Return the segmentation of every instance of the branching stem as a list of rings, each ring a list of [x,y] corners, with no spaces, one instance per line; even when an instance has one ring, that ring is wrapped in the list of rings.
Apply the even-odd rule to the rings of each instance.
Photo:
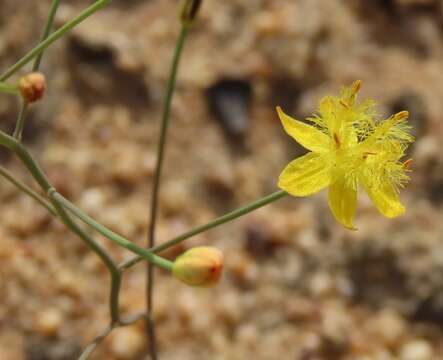
[[[49,196],[55,200],[81,220],[92,227],[107,238],[115,242],[121,246],[139,255],[153,264],[168,271],[172,270],[173,263],[161,257],[156,255],[152,252],[136,245],[125,238],[107,228],[90,217],[65,198],[60,194],[54,190],[50,190]]]
[[[110,272],[111,276],[111,296],[115,293],[115,289],[120,286],[121,277],[119,268],[107,252],[74,222],[61,204],[55,199],[50,197],[50,200],[59,218],[70,230],[81,238],[88,246],[92,250],[99,256]],[[24,146],[14,138],[0,131],[0,145],[5,147],[15,153],[26,167],[40,187],[46,194],[50,194],[54,189],[42,171]],[[110,302],[110,307],[111,317],[113,322],[118,321],[119,316],[118,303],[118,296],[117,299],[113,298]]]
[[[90,16],[110,3],[111,0],[99,0],[84,10],[77,16],[65,24],[60,28],[54,32],[43,41],[41,42],[24,56],[3,73],[0,77],[0,81],[3,82],[28,63],[42,52],[49,46],[64,35],[73,28],[79,24]]]
[[[155,233],[158,209],[158,198],[160,186],[168,127],[169,123],[172,98],[175,89],[176,81],[180,59],[185,41],[188,31],[188,25],[182,25],[179,36],[177,40],[174,55],[171,66],[162,115],[159,141],[157,151],[157,159],[154,178],[152,188],[149,217],[148,240],[148,248],[154,247],[155,242]],[[146,302],[147,310],[147,317],[152,320],[147,323],[147,334],[149,339],[151,360],[157,360],[157,354],[155,328],[155,322],[153,318],[153,298],[154,276],[154,269],[151,263],[148,263],[147,268]]]
[[[96,348],[106,337],[115,328],[127,326],[133,324],[146,316],[143,312],[142,314],[137,314],[129,318],[113,324],[108,325],[94,340],[87,345],[78,359],[79,360],[85,360],[89,358],[89,357]]]

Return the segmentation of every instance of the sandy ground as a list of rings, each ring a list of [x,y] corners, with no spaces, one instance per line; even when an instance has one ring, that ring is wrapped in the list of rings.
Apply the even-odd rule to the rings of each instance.
[[[172,256],[195,244],[210,244],[224,251],[227,265],[222,283],[213,289],[198,290],[184,286],[166,273],[159,273],[155,295],[160,355],[163,360],[271,360],[275,359],[418,360],[443,359],[443,227],[441,207],[443,199],[443,156],[441,152],[443,101],[443,3],[438,0],[237,0],[221,1],[205,0],[200,17],[186,43],[173,105],[161,200],[158,239],[163,242],[186,230],[276,190],[276,180],[283,166],[304,151],[283,133],[274,109],[278,104],[301,119],[315,111],[318,99],[359,78],[364,81],[362,96],[376,99],[381,117],[403,109],[410,110],[417,140],[409,153],[414,160],[411,184],[401,193],[408,212],[394,221],[382,217],[362,193],[354,233],[342,228],[331,217],[324,192],[306,199],[288,198],[184,243]],[[179,28],[177,21],[178,2],[170,0],[132,1],[119,0],[84,23],[46,52],[42,67],[50,86],[45,100],[32,108],[23,139],[57,188],[91,216],[140,245],[145,243],[149,196],[161,108],[172,53]],[[108,324],[109,274],[94,254],[33,201],[2,180],[0,188],[0,360],[70,360]],[[0,4],[0,69],[4,69],[36,43],[51,1],[2,0]],[[144,323],[113,332],[95,353],[93,359],[145,359]],[[131,314],[144,308],[144,265],[138,265],[125,276],[121,298],[122,313]],[[0,128],[12,131],[19,104],[14,97],[0,96]],[[57,16],[57,26],[78,14],[90,1],[63,1]],[[15,157],[1,149],[1,163],[34,188],[35,184]],[[120,261],[132,255],[97,235],[93,236]]]

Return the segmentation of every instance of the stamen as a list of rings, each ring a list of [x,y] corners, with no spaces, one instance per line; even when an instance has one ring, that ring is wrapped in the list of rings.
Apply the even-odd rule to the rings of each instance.
[[[377,153],[373,152],[364,152],[363,154],[363,158],[364,160],[370,155],[377,155]]]
[[[352,91],[354,95],[358,93],[361,88],[362,84],[362,81],[360,80],[356,80],[352,85]]]
[[[409,117],[409,112],[407,111],[401,111],[397,113],[394,116],[395,120],[397,120],[399,122]]]
[[[340,99],[339,101],[341,105],[347,109],[350,109],[350,107],[347,103]]]
[[[337,134],[335,133],[333,133],[333,138],[336,144],[336,145],[338,149],[341,145],[341,142]]]
[[[360,80],[356,80],[351,86],[349,100],[349,104],[345,104],[348,105],[349,107],[355,104],[354,103],[354,102],[360,89],[362,85],[362,81]]]
[[[410,158],[406,160],[403,164],[404,169],[408,169],[410,168],[413,161],[413,160],[414,159]]]

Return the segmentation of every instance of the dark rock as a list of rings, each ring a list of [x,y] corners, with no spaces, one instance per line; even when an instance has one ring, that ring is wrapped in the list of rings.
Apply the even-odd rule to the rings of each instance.
[[[81,351],[81,347],[76,343],[69,341],[64,341],[33,336],[27,339],[26,348],[26,360],[76,360],[80,355]]]
[[[208,103],[215,117],[223,129],[230,140],[238,141],[242,141],[249,127],[249,110],[252,93],[252,88],[249,81],[237,79],[222,79],[210,87],[207,91]]]
[[[257,221],[253,221],[248,223],[245,229],[245,247],[247,251],[256,257],[261,258],[267,258],[271,256],[279,245],[279,242],[276,235],[275,235],[270,227],[265,224]]]
[[[359,249],[356,254],[352,257],[348,266],[350,276],[354,291],[354,300],[375,307],[383,306],[383,302],[387,299],[401,303],[403,301],[408,299],[410,295],[407,282],[407,276],[397,263],[396,254],[390,250],[385,248],[379,248],[368,244]]]
[[[292,112],[297,104],[297,102],[301,93],[301,90],[297,81],[286,76],[281,76],[283,77],[276,78],[271,81],[272,96],[271,101],[273,107],[278,106],[282,107],[286,112]]]
[[[443,293],[439,292],[436,292],[420,303],[417,307],[415,311],[411,316],[412,320],[422,322],[429,322],[435,324],[441,328],[443,328]]]
[[[72,76],[73,88],[77,96],[87,105],[96,105],[97,103],[112,104],[121,104],[128,107],[138,109],[145,108],[149,101],[149,91],[145,83],[142,74],[142,69],[136,72],[120,68],[115,61],[113,50],[105,45],[101,44],[93,44],[87,43],[80,38],[74,37],[70,39],[68,47],[69,53],[69,65]]]

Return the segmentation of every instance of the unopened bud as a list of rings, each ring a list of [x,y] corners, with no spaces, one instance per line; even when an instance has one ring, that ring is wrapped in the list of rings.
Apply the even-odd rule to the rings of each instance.
[[[35,102],[42,98],[45,92],[46,88],[46,82],[45,77],[42,73],[38,72],[32,72],[22,77],[19,81],[18,87],[20,92],[22,96],[26,102],[31,103]]]
[[[182,8],[181,16],[181,20],[184,25],[188,25],[192,24],[196,17],[202,2],[202,0],[185,0],[183,5]]]
[[[216,248],[202,246],[204,247],[196,247],[189,250],[177,257],[174,263],[172,271],[175,277],[190,286],[208,287],[216,284],[221,277],[223,266],[223,254]]]

